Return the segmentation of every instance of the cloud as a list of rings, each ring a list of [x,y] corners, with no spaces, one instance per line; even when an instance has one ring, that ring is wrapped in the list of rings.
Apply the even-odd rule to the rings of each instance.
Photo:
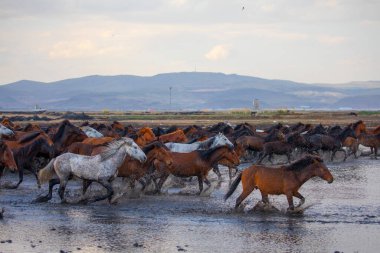
[[[328,45],[338,45],[344,43],[346,40],[346,38],[342,36],[336,36],[324,35],[320,35],[322,36],[318,36],[317,38],[320,43]]]
[[[273,4],[264,4],[262,5],[261,5],[260,9],[265,12],[270,12],[274,11],[275,7],[275,5]]]
[[[213,47],[209,52],[205,54],[206,59],[210,60],[215,61],[227,58],[229,53],[229,52],[228,48],[224,45],[217,45]]]
[[[187,0],[170,0],[169,4],[170,2],[170,4],[175,6],[180,7],[186,4],[187,2]]]

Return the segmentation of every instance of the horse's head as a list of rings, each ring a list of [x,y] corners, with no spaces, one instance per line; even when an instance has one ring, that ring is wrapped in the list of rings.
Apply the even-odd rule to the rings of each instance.
[[[133,158],[143,163],[145,162],[147,158],[145,154],[137,144],[131,139],[127,137],[123,137],[122,139],[124,142],[125,143],[121,146],[124,148],[125,148],[126,153]]]
[[[313,164],[312,165],[314,168],[315,175],[328,182],[328,183],[332,183],[334,179],[331,173],[324,163],[323,160],[319,157],[315,156],[310,158],[314,159],[313,160]]]
[[[356,136],[358,136],[362,133],[366,133],[366,127],[365,123],[361,120],[358,121],[354,123],[353,124],[353,128],[355,132]]]
[[[214,140],[211,146],[209,147],[211,148],[225,146],[229,147],[231,149],[235,148],[234,147],[234,146],[231,142],[226,136],[221,133],[218,133],[214,138]]]
[[[169,149],[164,145],[162,144],[163,143],[157,142],[161,144],[157,145],[154,145],[154,146],[151,152],[148,153],[148,160],[152,160],[155,159],[159,161],[161,163],[166,165],[167,166],[171,166],[173,162],[173,158],[171,153]]]
[[[238,166],[240,164],[240,160],[239,157],[236,152],[232,149],[232,150],[228,147],[223,148],[221,149],[224,150],[223,157],[223,159],[227,160],[228,162],[234,166]]]
[[[40,133],[40,138],[41,138],[45,139],[50,147],[54,146],[54,142],[52,140],[49,135],[42,131]]]
[[[6,167],[13,171],[19,170],[18,169],[17,165],[14,159],[13,153],[10,148],[6,145],[6,143],[0,140],[0,164],[2,164]]]
[[[10,129],[1,124],[0,125],[0,138],[2,135],[9,136],[13,136],[14,134],[14,132]]]
[[[150,143],[149,142],[153,141],[156,137],[151,128],[147,127],[142,128],[139,132],[138,130],[138,133],[139,137],[140,135],[143,136],[146,141],[146,142]]]

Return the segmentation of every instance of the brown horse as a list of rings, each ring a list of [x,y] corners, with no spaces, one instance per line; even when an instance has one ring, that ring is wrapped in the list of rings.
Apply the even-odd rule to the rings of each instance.
[[[183,130],[178,129],[180,130],[177,130],[168,134],[165,134],[158,137],[158,140],[164,143],[170,142],[183,143],[187,142],[188,140]]]
[[[98,146],[90,144],[88,144],[81,142],[74,142],[64,151],[76,154],[85,155],[90,156],[91,155],[94,148],[98,147]]]
[[[87,135],[79,128],[70,123],[68,120],[63,120],[59,125],[56,132],[54,134],[52,138],[52,139],[54,143],[55,150],[57,155],[61,153],[71,144],[75,142],[80,142],[87,138]]]
[[[37,174],[36,168],[33,167],[32,163],[34,159],[38,156],[43,156],[49,159],[53,158],[55,153],[54,148],[54,144],[50,138],[45,132],[41,131],[31,132],[24,136],[18,141],[4,141],[12,151],[18,168],[19,176],[19,180],[17,184],[12,186],[7,186],[7,188],[12,189],[16,189],[22,183],[23,179],[24,169],[31,171],[36,178],[38,186],[40,187],[40,185]]]
[[[358,136],[358,143],[364,146],[372,148],[371,149],[371,153],[375,152],[374,153],[374,156],[376,160],[377,158],[377,153],[378,149],[380,146],[380,134],[375,135],[373,134],[367,134],[363,133]]]
[[[142,147],[155,140],[156,138],[156,137],[151,128],[147,127],[143,127],[138,131],[136,132],[136,136],[134,139],[135,143]]]
[[[170,166],[162,166],[156,167],[159,176],[154,178],[160,178],[156,191],[160,192],[162,185],[166,181],[167,177],[171,174],[178,177],[188,177],[197,176],[199,184],[199,194],[201,194],[203,190],[203,182],[205,182],[210,188],[211,184],[207,178],[208,173],[212,168],[216,164],[223,159],[227,160],[234,165],[238,165],[239,161],[238,157],[235,152],[226,146],[220,147],[208,150],[199,150],[193,151],[189,153],[182,153],[172,152],[173,160],[173,164]]]
[[[314,156],[308,155],[287,166],[283,166],[278,168],[268,167],[257,165],[250,166],[241,172],[233,182],[229,190],[225,196],[225,201],[229,198],[237,188],[238,184],[242,181],[243,191],[239,197],[237,198],[235,208],[239,207],[243,200],[255,189],[259,189],[261,193],[263,202],[269,204],[268,195],[278,195],[283,194],[287,196],[289,206],[288,210],[294,210],[293,196],[300,199],[301,201],[297,207],[301,206],[305,201],[305,198],[298,192],[299,188],[307,181],[311,178],[317,176],[325,180],[329,183],[333,183],[333,177],[321,158]]]
[[[14,171],[18,170],[18,168],[14,158],[12,150],[8,147],[4,141],[0,140],[0,179],[2,175],[5,168],[9,168],[10,170]]]
[[[114,140],[116,138],[110,137],[102,137],[98,138],[87,138],[82,141],[82,143],[96,146],[103,145],[104,145]]]

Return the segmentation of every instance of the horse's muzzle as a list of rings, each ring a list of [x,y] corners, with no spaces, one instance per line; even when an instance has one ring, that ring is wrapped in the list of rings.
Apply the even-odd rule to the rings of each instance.
[[[334,181],[333,177],[332,176],[329,180],[326,181],[330,184]]]

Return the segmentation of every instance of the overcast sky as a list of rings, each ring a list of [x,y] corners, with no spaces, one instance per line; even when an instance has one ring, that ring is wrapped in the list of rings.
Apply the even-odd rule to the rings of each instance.
[[[304,82],[341,83],[356,80],[380,80],[380,0],[374,0],[108,0],[0,0],[0,85],[22,79],[50,81],[96,74],[105,75],[130,74],[147,76],[165,72],[193,71],[235,73],[273,79],[285,79]]]

